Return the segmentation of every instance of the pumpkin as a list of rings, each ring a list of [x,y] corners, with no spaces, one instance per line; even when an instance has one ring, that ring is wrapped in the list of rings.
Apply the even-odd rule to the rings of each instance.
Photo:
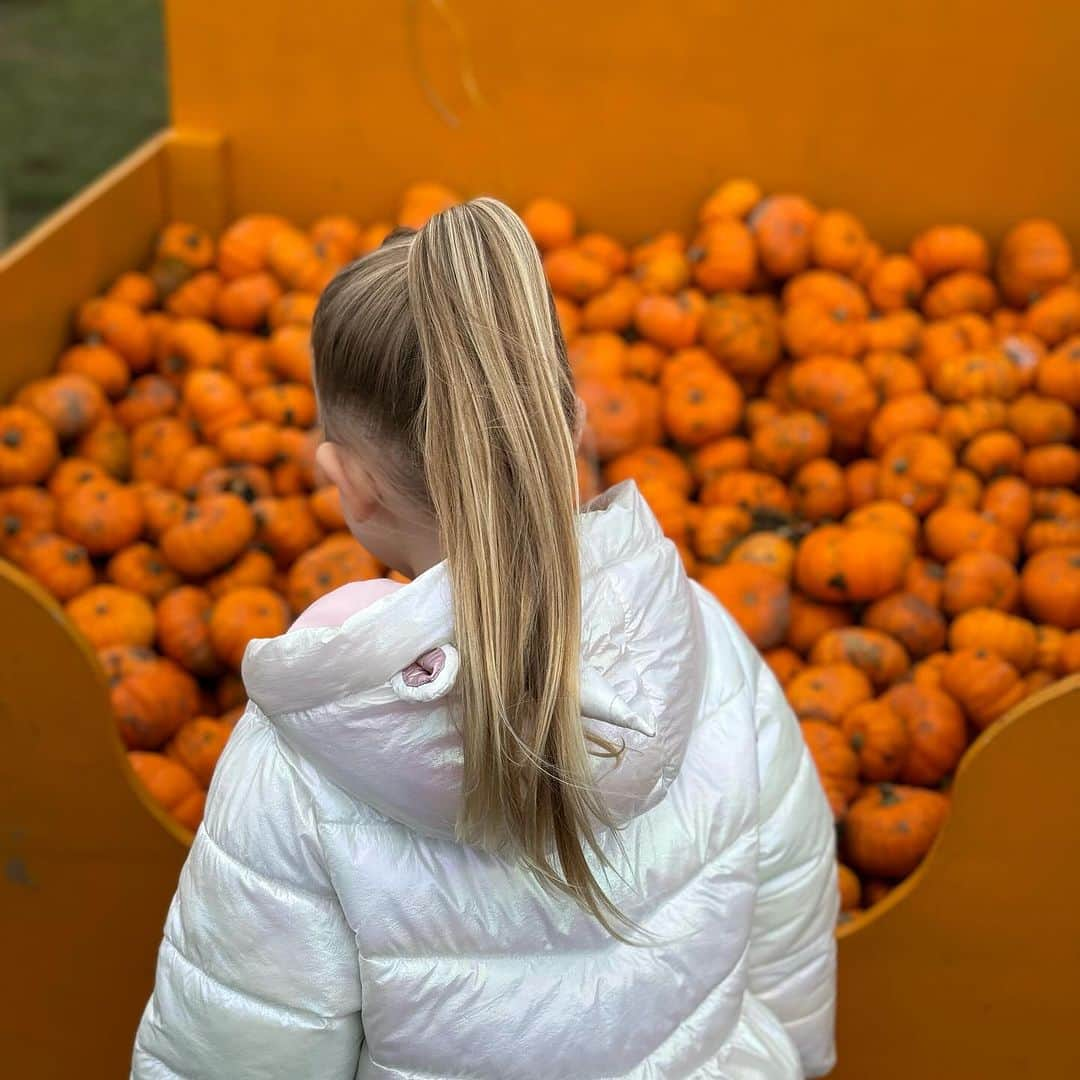
[[[680,291],[690,284],[691,276],[691,265],[681,245],[660,248],[641,254],[633,263],[633,277],[645,294],[665,294],[670,295]]]
[[[195,437],[189,424],[179,418],[167,416],[141,422],[131,433],[131,468],[133,478],[137,481],[147,482],[164,487],[169,485],[178,460],[188,450],[195,445]]]
[[[705,506],[724,505],[740,507],[752,513],[762,514],[771,511],[786,515],[791,510],[791,498],[783,483],[769,474],[747,469],[730,469],[715,476],[705,483],[700,494],[700,503]]]
[[[880,464],[872,459],[860,459],[849,464],[845,470],[845,482],[849,506],[856,508],[878,498],[878,484],[880,472]]]
[[[301,613],[322,596],[350,582],[379,577],[381,567],[377,560],[348,533],[339,533],[325,539],[299,557],[289,570],[287,596],[291,609]]]
[[[48,532],[42,532],[25,539],[5,552],[26,574],[33,578],[58,600],[63,603],[85,592],[95,583],[96,575],[85,548],[64,537]]]
[[[208,787],[218,760],[224,749],[232,729],[228,724],[214,718],[202,716],[191,719],[178,728],[166,748],[166,756],[186,767],[204,789]]]
[[[773,570],[759,564],[744,562],[738,562],[710,568],[703,572],[700,579],[702,585],[720,601],[759,650],[774,647],[783,640],[787,630],[789,616],[790,594],[785,580]]]
[[[840,519],[847,507],[848,493],[844,470],[835,462],[825,457],[807,462],[799,468],[792,479],[790,487],[795,513],[804,520],[815,522]]]
[[[841,913],[853,912],[860,909],[862,896],[862,884],[857,874],[847,866],[841,864],[837,866]]]
[[[852,615],[846,607],[820,604],[810,600],[799,593],[793,593],[791,600],[789,625],[785,643],[802,655],[808,655],[815,644],[827,631],[852,624]]]
[[[36,536],[54,531],[56,526],[56,501],[48,492],[36,487],[26,485],[0,490],[0,555],[10,556],[22,544]]]
[[[743,222],[733,217],[720,217],[709,222],[687,253],[695,284],[706,293],[741,291],[748,289],[755,281],[758,270],[758,254],[753,233]]]
[[[1080,672],[1080,631],[1074,631],[1067,635],[1062,645],[1058,667],[1059,674],[1066,675]]]
[[[241,463],[259,465],[268,465],[279,456],[281,430],[272,422],[264,420],[258,420],[225,428],[215,440],[217,446],[229,463]]]
[[[890,255],[882,259],[870,276],[867,289],[871,302],[879,312],[890,312],[914,307],[918,304],[926,285],[924,276],[917,263],[906,255]]]
[[[105,555],[114,553],[134,542],[142,533],[144,520],[143,509],[137,493],[133,489],[106,480],[82,484],[62,501],[58,509],[58,530],[82,546],[92,555]]]
[[[988,431],[978,435],[967,444],[961,456],[964,465],[986,480],[999,476],[1014,474],[1020,471],[1024,457],[1024,446],[1016,435],[1008,431]]]
[[[922,318],[915,311],[901,310],[882,315],[872,314],[864,326],[864,336],[867,349],[874,351],[887,351],[903,354],[916,354],[922,342],[924,331]]]
[[[942,668],[942,688],[959,703],[971,721],[981,730],[997,719],[1020,701],[1024,693],[1019,671],[1003,657],[986,649],[976,648],[961,648],[951,654]]]
[[[643,421],[642,408],[637,398],[629,388],[629,380],[592,380],[578,384],[578,394],[585,407],[588,424],[589,447],[603,463],[633,449],[639,444]]]
[[[133,372],[139,374],[147,370],[153,363],[153,340],[149,321],[137,308],[127,303],[110,299],[97,298],[87,302],[80,307],[76,316],[76,330],[82,340],[91,344],[103,343],[121,355]]]
[[[924,432],[914,432],[896,438],[887,447],[882,455],[878,487],[881,497],[895,500],[922,517],[941,502],[948,479],[955,465],[955,457],[948,444],[935,435]]]
[[[849,808],[844,827],[844,847],[846,859],[858,872],[888,878],[900,878],[911,872],[927,854],[948,815],[949,799],[941,793],[904,785],[880,783],[868,786]]]
[[[694,488],[694,476],[684,460],[670,449],[658,446],[647,446],[630,451],[608,462],[604,470],[605,481],[610,486],[631,478],[640,483],[658,481],[668,484],[687,498]]]
[[[1021,467],[1021,471],[1026,481],[1034,487],[1076,487],[1080,481],[1080,451],[1072,447],[1059,444],[1052,444],[1033,448],[1024,455]]]
[[[194,225],[175,221],[166,226],[159,235],[155,248],[155,258],[159,260],[168,259],[178,261],[192,271],[203,270],[214,263],[214,242],[206,231]]]
[[[106,568],[106,575],[111,582],[123,588],[143,595],[152,602],[157,602],[167,593],[181,584],[181,579],[174,569],[167,564],[159,550],[147,543],[137,543],[118,551],[109,561]]]
[[[105,416],[79,438],[72,446],[72,451],[83,458],[93,461],[98,464],[114,479],[126,480],[130,477],[131,465],[131,450],[129,437],[123,427],[109,416]]]
[[[1052,671],[1057,671],[1060,666],[1062,649],[1066,638],[1065,632],[1057,627],[1044,624],[1036,626],[1036,634],[1037,644],[1035,662],[1036,668]]]
[[[949,646],[955,652],[965,649],[979,649],[994,653],[1005,658],[1021,673],[1028,671],[1034,664],[1037,650],[1037,637],[1034,625],[1026,619],[991,608],[975,608],[962,613],[952,623],[949,630]]]
[[[1029,307],[1023,326],[1050,347],[1061,345],[1067,349],[1070,345],[1069,339],[1080,331],[1080,289],[1073,285],[1065,285],[1053,289]]]
[[[902,645],[885,632],[865,627],[844,627],[830,630],[817,640],[808,656],[811,664],[824,665],[836,663],[848,663],[864,672],[877,688],[884,688],[897,681],[910,668],[910,659]]]
[[[522,219],[541,252],[547,252],[570,245],[573,241],[576,231],[576,220],[573,210],[563,202],[549,198],[538,198],[531,201],[522,211]]]
[[[1006,476],[997,479],[988,484],[981,500],[981,509],[984,516],[989,520],[996,522],[1015,536],[1022,536],[1031,521],[1033,510],[1031,490],[1025,482],[1016,477]]]
[[[899,775],[908,751],[910,741],[905,721],[882,699],[860,703],[847,712],[841,719],[841,729],[857,756],[860,776],[869,781],[893,780]]]
[[[602,292],[610,285],[613,275],[608,265],[601,261],[571,247],[565,247],[548,253],[544,259],[544,268],[553,291],[558,295],[577,302],[582,303]]]
[[[170,481],[170,486],[179,491],[189,498],[194,498],[198,493],[200,485],[205,476],[220,469],[223,464],[222,454],[213,447],[203,444],[199,444],[184,452],[177,462]]]
[[[795,562],[795,581],[802,590],[815,599],[832,602],[872,600],[894,591],[899,587],[912,554],[911,542],[899,533],[871,528],[852,528],[828,524],[809,534],[800,544]]]
[[[859,265],[870,242],[864,226],[855,216],[844,210],[829,210],[818,216],[811,233],[811,255],[815,265],[846,274],[852,273]]]
[[[897,592],[877,600],[865,610],[862,620],[863,626],[883,633],[896,641],[912,656],[920,658],[940,650],[944,647],[946,636],[945,620],[937,609],[917,594],[909,592]]]
[[[247,390],[251,390],[272,385],[278,377],[271,348],[268,342],[261,338],[251,338],[234,343],[227,353],[225,368],[232,379],[240,386]],[[291,330],[297,330],[305,336],[310,332],[305,328],[286,326]]]
[[[628,348],[624,339],[614,332],[602,331],[579,334],[568,350],[568,356],[574,377],[577,382],[621,378],[626,374]]]
[[[188,500],[178,493],[146,483],[137,485],[133,488],[138,496],[143,510],[145,529],[152,538],[157,539],[171,526],[183,520],[189,505]]]
[[[636,329],[645,339],[659,346],[672,349],[688,348],[697,341],[705,305],[703,298],[694,290],[683,290],[674,295],[645,295],[638,300],[633,310],[633,322]]]
[[[128,271],[119,275],[105,294],[106,299],[118,301],[140,310],[144,311],[154,306],[158,299],[158,293],[153,281],[149,275],[134,271]]]
[[[700,333],[702,344],[728,371],[737,376],[759,376],[769,373],[780,359],[781,349],[780,323],[774,304],[769,301],[731,293],[721,293],[711,298],[701,316]]]
[[[317,411],[315,396],[312,390],[303,384],[281,384],[258,389],[252,392],[249,397],[250,404],[256,415],[276,425],[310,428],[315,422]]]
[[[296,291],[281,294],[270,305],[266,314],[266,321],[271,330],[276,330],[282,326],[291,325],[310,328],[313,320],[318,298],[316,294]]]
[[[664,365],[666,353],[657,346],[647,341],[636,341],[627,346],[626,357],[626,374],[635,377],[652,382],[657,379]]]
[[[813,231],[819,218],[818,210],[804,197],[791,194],[778,194],[767,197],[758,203],[749,219],[763,267],[772,277],[780,279],[789,277],[807,268],[811,260]]]
[[[225,493],[231,493],[250,503],[259,498],[271,495],[273,488],[270,474],[262,466],[254,465],[235,464],[212,469],[203,474],[198,483],[197,495],[201,496]]]
[[[607,289],[589,299],[581,309],[581,327],[586,331],[624,331],[633,324],[635,312],[643,296],[640,287],[629,276],[618,276]],[[656,319],[653,324],[661,331],[667,323],[662,319]],[[681,311],[675,313],[675,321],[681,323]],[[620,339],[625,351],[625,343]]]
[[[334,531],[346,529],[347,523],[343,512],[339,490],[330,484],[312,493],[309,498],[309,505],[313,514],[320,525],[327,531]],[[618,482],[617,480],[608,480],[609,485]]]
[[[978,550],[993,551],[1012,562],[1016,561],[1018,550],[1016,538],[1006,529],[976,512],[953,505],[946,505],[936,510],[927,517],[924,523],[924,541],[931,555],[938,561],[946,563],[966,551]]]
[[[210,615],[210,637],[215,653],[220,660],[235,669],[239,669],[247,645],[252,639],[273,637],[284,633],[289,624],[289,608],[279,593],[263,587],[247,587],[228,592],[216,601]]]
[[[868,429],[868,447],[873,454],[881,455],[889,445],[901,436],[916,433],[935,433],[941,419],[942,406],[936,398],[927,393],[910,393],[886,401],[874,417]]]
[[[1028,555],[1050,548],[1065,548],[1080,547],[1080,516],[1039,518],[1033,521],[1024,534],[1024,548]]]
[[[719,562],[725,559],[737,540],[750,530],[752,523],[751,516],[745,509],[727,505],[703,506],[693,526],[693,550],[700,558],[713,562]]]
[[[185,575],[199,577],[212,573],[228,564],[250,543],[256,533],[256,520],[252,510],[244,500],[233,494],[223,493],[199,498],[187,509],[182,520],[166,529],[160,536],[161,549],[167,560]]]
[[[816,720],[805,720],[800,723],[801,732],[834,816],[838,821],[843,818],[848,805],[858,790],[858,761],[842,731],[832,724]]]
[[[216,272],[206,271],[194,275],[174,289],[169,290],[164,305],[165,310],[175,316],[207,320],[214,317],[217,303],[222,287],[222,279]]]
[[[961,553],[946,565],[941,607],[949,614],[955,616],[975,608],[991,608],[1009,612],[1016,608],[1020,595],[1020,581],[1012,562],[995,552],[982,550],[974,550]]]
[[[699,220],[704,223],[728,217],[744,219],[763,197],[761,189],[754,181],[744,178],[736,178],[724,182],[711,192],[702,205],[699,212]]]
[[[774,533],[758,532],[746,537],[738,542],[732,550],[727,560],[729,564],[746,564],[764,567],[775,574],[781,581],[789,582],[794,562],[795,550],[790,541]]]
[[[822,457],[827,453],[830,439],[829,431],[825,424],[810,412],[794,411],[777,418],[756,428],[751,438],[751,465],[755,468],[785,477],[813,459]]]
[[[910,510],[898,503],[885,500],[875,500],[864,504],[851,511],[844,520],[845,524],[853,528],[868,528],[895,532],[908,538],[914,545],[918,538],[920,529],[919,520]]]
[[[823,356],[801,360],[792,367],[788,387],[792,405],[819,415],[829,427],[835,445],[839,448],[860,446],[877,406],[877,399],[868,377],[861,367],[852,361],[838,357]]]
[[[321,539],[323,534],[304,497],[259,499],[252,506],[256,528],[256,540],[268,549],[281,569],[287,568],[304,552],[311,548]]]
[[[743,393],[733,378],[719,371],[704,373],[688,373],[679,378],[663,396],[663,418],[666,428],[677,441],[689,446],[701,446],[733,431],[738,425],[743,407]]]
[[[800,720],[814,719],[838,725],[845,714],[861,702],[870,700],[872,696],[871,683],[865,674],[853,665],[841,662],[822,665],[812,664],[799,671],[785,688],[789,703]]]
[[[189,372],[210,368],[221,368],[225,365],[226,352],[221,333],[211,323],[199,318],[180,318],[171,323],[156,347],[157,368],[160,374],[179,384]]]
[[[1005,402],[984,398],[948,406],[943,410],[938,434],[955,450],[959,450],[980,433],[1004,427],[1007,422],[1007,407]]]
[[[903,586],[905,591],[916,596],[932,608],[940,608],[942,600],[945,571],[943,565],[922,557],[911,560],[904,577]]]
[[[155,613],[157,628],[157,643],[162,653],[199,678],[209,678],[220,674],[221,669],[210,640],[209,622],[214,600],[205,590],[192,586],[181,586],[172,590],[158,601]]]
[[[983,485],[978,475],[968,468],[957,468],[950,476],[942,500],[944,504],[970,509],[978,509],[983,499],[984,493]]]
[[[1080,545],[1074,547],[1046,548],[1037,552],[1025,563],[1021,576],[1021,591],[1026,609],[1040,621],[1067,631],[1080,630]]]
[[[967,745],[966,725],[963,713],[953,698],[940,688],[908,682],[893,687],[880,699],[905,722],[908,735],[908,747],[898,776],[904,783],[926,786],[936,785],[955,769]]]
[[[109,398],[117,398],[124,394],[130,382],[130,370],[121,356],[107,345],[77,344],[67,349],[58,360],[57,371],[64,374],[74,374],[90,380]]]
[[[989,315],[998,305],[998,293],[994,284],[986,275],[965,271],[957,271],[940,278],[928,289],[923,298],[922,307],[924,314],[930,319],[942,319],[969,312]]]
[[[110,699],[121,737],[128,749],[155,750],[166,742],[181,725],[192,718],[198,705],[198,688],[193,678],[168,659],[152,655],[127,670],[109,674]]]
[[[111,585],[95,585],[68,602],[65,609],[68,617],[96,649],[117,644],[149,646],[154,639],[155,623],[153,610],[146,598],[134,592]]]
[[[1002,240],[997,262],[997,272],[1006,300],[1017,306],[1024,306],[1043,295],[1047,290],[1066,281],[1073,269],[1072,252],[1068,241],[1057,224],[1041,219],[1030,219],[1018,223],[1008,230]]]
[[[784,313],[781,324],[783,339],[790,353],[798,357],[806,357],[822,354],[833,354],[841,356],[854,356],[865,350],[866,344],[863,320],[846,306],[832,304],[826,305],[814,299],[789,305]]]
[[[205,587],[212,597],[217,598],[237,588],[252,586],[269,586],[274,582],[276,571],[276,564],[271,556],[267,552],[257,548],[249,548],[224,570],[205,581]]]
[[[167,416],[175,412],[179,399],[179,392],[173,384],[162,376],[154,374],[148,374],[139,377],[132,383],[123,397],[114,407],[113,414],[116,420],[130,431],[143,422]]]
[[[793,650],[785,646],[780,646],[763,652],[763,658],[782,687],[786,685],[805,665],[801,657]]]
[[[922,232],[913,239],[910,248],[910,256],[925,277],[931,280],[956,271],[968,271],[985,274],[990,268],[990,255],[986,240],[975,230],[963,225],[934,226]]]
[[[194,832],[201,820],[205,803],[205,793],[200,789],[194,776],[182,765],[159,753],[132,751],[127,754],[128,761],[136,777],[149,794],[165,811],[187,829]]]
[[[603,263],[615,274],[623,274],[630,265],[629,255],[624,246],[612,237],[603,233],[593,232],[582,235],[577,244],[578,249],[586,255]]]
[[[934,391],[942,400],[958,402],[982,398],[998,399],[1006,402],[1015,397],[1023,388],[1023,383],[1017,369],[1008,355],[998,348],[962,354],[945,360],[931,376],[931,384]]]
[[[688,500],[677,491],[663,482],[647,481],[639,485],[640,492],[650,508],[665,535],[682,547],[686,548],[690,530],[697,514],[697,508],[692,508]]]

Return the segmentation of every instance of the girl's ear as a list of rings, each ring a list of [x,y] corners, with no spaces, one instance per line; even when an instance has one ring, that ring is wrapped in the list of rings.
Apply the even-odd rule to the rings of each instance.
[[[343,509],[347,518],[355,522],[361,522],[373,513],[377,505],[376,489],[371,477],[356,455],[343,446],[330,442],[323,442],[316,448],[316,465],[339,491]]]

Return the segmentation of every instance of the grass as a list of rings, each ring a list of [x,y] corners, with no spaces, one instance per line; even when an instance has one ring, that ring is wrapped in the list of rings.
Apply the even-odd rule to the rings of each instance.
[[[0,248],[9,244],[166,122],[167,110],[160,0],[0,0]]]

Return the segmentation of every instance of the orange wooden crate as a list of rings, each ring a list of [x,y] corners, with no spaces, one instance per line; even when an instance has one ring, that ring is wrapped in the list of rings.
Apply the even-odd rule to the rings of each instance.
[[[851,0],[742,2],[497,4],[479,0],[312,0],[300,15],[288,0],[253,3],[175,0],[167,6],[173,123],[0,259],[0,396],[52,367],[77,303],[146,258],[159,226],[176,217],[216,229],[233,215],[262,208],[304,221],[337,209],[366,220],[387,217],[407,182],[430,177],[517,203],[542,192],[570,199],[588,224],[633,239],[663,226],[687,226],[695,204],[718,178],[750,173],[768,188],[804,190],[822,204],[849,206],[889,245],[903,245],[916,228],[934,221],[967,220],[996,237],[1011,220],[1034,212],[1053,216],[1079,237],[1080,143],[1068,137],[1080,86],[1075,56],[1080,10],[1063,2],[951,4],[912,0],[899,12]],[[959,771],[952,817],[923,868],[868,916],[841,930],[840,1080],[1080,1076],[1071,976],[1080,954],[1075,838],[1080,832],[1073,763],[1080,760],[1080,678],[1048,688],[982,736]],[[155,948],[188,839],[146,800],[127,770],[95,659],[40,588],[0,563],[0,723],[7,742],[0,766],[0,1044],[13,1077],[123,1076],[137,1017],[151,985]]]

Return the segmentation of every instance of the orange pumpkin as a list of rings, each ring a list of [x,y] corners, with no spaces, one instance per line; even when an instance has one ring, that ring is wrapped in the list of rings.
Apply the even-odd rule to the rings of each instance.
[[[545,197],[532,200],[522,211],[522,219],[537,245],[543,253],[567,246],[572,243],[576,232],[576,220],[573,210],[564,203],[554,199]]]
[[[1054,288],[1034,303],[1027,311],[1023,326],[1048,346],[1069,347],[1069,340],[1080,331],[1080,289],[1071,284]]]
[[[40,584],[59,601],[66,602],[86,592],[96,581],[95,571],[85,549],[67,538],[48,532],[42,532],[27,538],[6,553],[22,570]]]
[[[210,717],[194,717],[180,726],[166,747],[166,755],[186,767],[204,789],[208,787],[218,760],[224,749],[232,729],[228,724]]]
[[[813,231],[820,213],[807,199],[799,195],[779,194],[770,196],[759,202],[750,217],[750,225],[754,235],[763,267],[774,278],[787,278],[807,268],[811,260]]]
[[[797,515],[807,521],[816,522],[839,519],[847,508],[848,492],[844,470],[835,462],[825,457],[807,462],[799,468],[792,479],[790,487],[793,499],[793,509]]]
[[[864,626],[839,628],[827,631],[815,644],[808,657],[812,664],[823,665],[835,663],[848,663],[864,672],[879,690],[896,682],[910,668],[910,660],[904,647],[885,632]]]
[[[1039,298],[1049,289],[1066,281],[1073,269],[1072,252],[1068,241],[1057,224],[1041,219],[1029,219],[1013,226],[1003,237],[997,260],[997,272],[1006,300],[1017,306],[1024,306]]]
[[[167,416],[175,411],[179,400],[178,389],[161,375],[149,374],[141,376],[132,383],[122,399],[115,405],[113,413],[117,421],[130,431],[143,422]]]
[[[1020,593],[1020,581],[1012,562],[995,552],[982,550],[974,550],[961,553],[946,565],[941,607],[951,615],[955,616],[975,608],[992,608],[1007,612],[1016,609]]]
[[[634,326],[645,339],[661,347],[672,349],[688,348],[697,341],[706,304],[700,294],[693,290],[683,290],[673,295],[645,295],[638,300],[633,310]]]
[[[325,539],[299,557],[289,570],[287,596],[290,605],[295,612],[302,612],[323,595],[350,582],[378,577],[382,566],[348,533],[339,533]]]
[[[842,717],[841,728],[858,759],[860,776],[869,781],[883,781],[897,779],[908,752],[910,742],[906,722],[883,699],[859,703]]]
[[[870,277],[867,288],[871,302],[878,311],[889,312],[915,307],[919,302],[926,285],[922,271],[914,260],[904,255],[892,255],[884,258],[877,266]]]
[[[793,650],[783,645],[763,652],[763,658],[782,687],[786,685],[805,665],[801,657]]]
[[[949,799],[940,793],[908,786],[881,783],[868,786],[850,807],[845,823],[844,844],[847,861],[859,872],[887,878],[900,878],[911,872],[927,854],[948,815]]]
[[[789,703],[800,720],[814,719],[838,725],[845,714],[857,705],[872,698],[872,686],[866,675],[853,665],[841,662],[822,665],[813,664],[801,670],[785,688]]]
[[[1034,487],[1077,487],[1080,482],[1080,451],[1072,447],[1059,444],[1051,444],[1032,448],[1024,455],[1021,467],[1021,471],[1026,481]]]
[[[924,524],[924,540],[931,555],[939,561],[946,563],[966,551],[982,550],[995,552],[1014,564],[1018,554],[1018,545],[1015,537],[1006,529],[976,512],[953,505],[946,505],[929,514]]]
[[[897,592],[884,597],[870,605],[863,614],[862,622],[865,627],[882,632],[898,642],[908,653],[917,658],[929,655],[943,648],[946,640],[946,623],[940,612],[915,593],[907,592]]]
[[[36,536],[54,531],[56,526],[56,501],[48,492],[35,487],[26,485],[0,490],[0,555],[11,556],[19,546]]]
[[[108,480],[83,484],[61,502],[58,511],[58,530],[81,545],[92,555],[105,555],[114,553],[134,542],[142,533],[144,521],[143,509],[137,493],[132,489]]]
[[[844,817],[849,803],[858,790],[858,761],[842,731],[832,724],[816,720],[805,720],[800,723],[801,732],[836,821]]]
[[[827,524],[806,536],[798,548],[795,567],[795,581],[801,589],[815,599],[834,602],[872,600],[896,590],[900,584],[913,553],[910,541],[899,533],[871,528],[851,528]]]
[[[200,790],[194,776],[183,765],[158,753],[134,751],[127,753],[128,761],[136,777],[150,795],[162,808],[187,829],[194,831],[201,820],[205,801],[205,793]]]
[[[1024,692],[1019,671],[1004,658],[985,649],[964,648],[952,653],[942,668],[942,688],[959,703],[971,721],[981,730],[1005,713],[1022,699]]]
[[[689,497],[694,487],[694,477],[684,459],[668,448],[657,446],[647,446],[630,451],[608,462],[604,470],[605,481],[610,486],[632,478],[639,483],[654,481],[666,483],[685,496]]]
[[[166,529],[161,535],[160,546],[167,560],[184,574],[197,577],[209,574],[226,565],[242,551],[254,537],[256,526],[252,510],[244,500],[233,494],[224,493],[198,498],[186,511],[183,520]]]
[[[1080,545],[1074,547],[1046,548],[1033,555],[1025,564],[1021,576],[1021,589],[1025,607],[1036,619],[1067,631],[1080,630]]]
[[[705,347],[728,371],[737,376],[761,376],[772,370],[780,359],[781,351],[780,323],[775,304],[770,300],[730,293],[720,293],[710,299],[701,317],[700,336]]]
[[[925,558],[917,557],[908,565],[903,584],[905,591],[918,597],[932,608],[939,608],[941,605],[945,572],[941,564]]]
[[[690,372],[677,379],[663,395],[663,418],[666,428],[677,441],[689,446],[701,446],[735,430],[741,417],[743,406],[743,394],[737,383],[722,371],[696,373]]]
[[[155,623],[153,610],[146,598],[134,592],[111,585],[97,585],[88,589],[68,602],[65,609],[68,616],[95,648],[104,648],[110,645],[123,644],[149,646],[154,639]]]
[[[694,283],[706,293],[740,291],[748,289],[755,280],[758,270],[758,254],[753,234],[743,222],[733,217],[720,217],[709,222],[687,254],[691,264]]]
[[[750,514],[744,509],[727,505],[703,506],[693,526],[693,549],[696,555],[711,562],[720,562],[726,558],[737,540],[749,532],[752,522]]]
[[[289,624],[289,608],[279,593],[263,587],[247,587],[228,592],[216,601],[210,616],[210,639],[217,657],[234,669],[239,669],[247,645],[252,639],[273,637],[284,633]]]
[[[755,468],[785,477],[813,459],[824,457],[829,448],[830,436],[827,426],[812,413],[803,411],[794,411],[761,425],[754,430],[751,440],[751,464]]]
[[[148,543],[137,543],[118,551],[110,560],[106,568],[106,576],[114,584],[147,597],[152,602],[158,602],[166,593],[182,584],[177,572],[166,563],[160,551]]]
[[[952,623],[949,630],[949,646],[955,652],[966,648],[989,651],[1005,658],[1021,673],[1028,671],[1034,664],[1037,651],[1037,635],[1034,625],[1027,620],[1005,612],[989,608],[974,608],[959,615]]]
[[[990,266],[989,248],[985,239],[973,229],[962,225],[941,225],[925,230],[915,237],[911,244],[910,253],[912,259],[926,278],[932,280],[951,272],[962,271],[986,273]]]

